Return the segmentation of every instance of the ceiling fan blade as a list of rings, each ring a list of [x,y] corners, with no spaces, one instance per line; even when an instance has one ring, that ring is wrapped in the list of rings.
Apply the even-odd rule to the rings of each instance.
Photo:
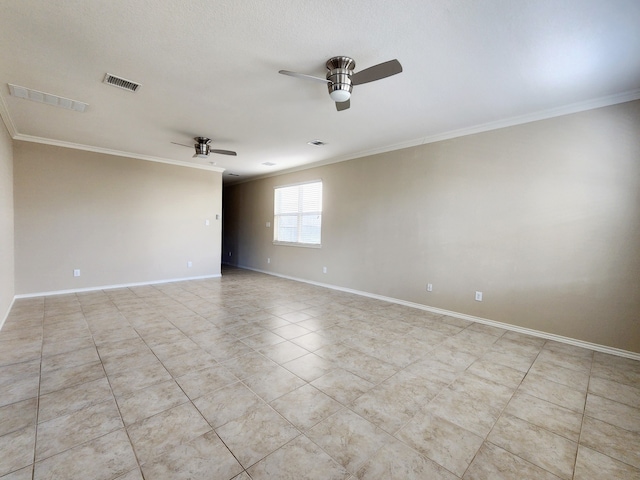
[[[173,142],[169,142],[176,145],[187,147],[189,148],[193,148],[193,145],[187,145],[179,143]]]
[[[382,79],[403,72],[400,62],[396,59],[394,59],[368,68],[356,73],[351,76],[351,81],[353,85],[358,85]]]
[[[310,75],[284,70],[280,70],[278,73],[299,78],[312,80],[324,83],[325,84],[330,82],[327,79]]]
[[[211,149],[210,152],[213,153],[220,154],[224,155],[237,156],[237,154],[235,151],[223,150],[215,149]]]
[[[350,108],[350,100],[347,100],[343,102],[336,102],[336,107],[337,111],[342,111]]]

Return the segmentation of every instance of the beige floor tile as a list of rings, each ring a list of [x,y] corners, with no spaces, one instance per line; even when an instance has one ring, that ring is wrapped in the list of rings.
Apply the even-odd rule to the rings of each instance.
[[[392,381],[395,377],[371,389],[356,399],[348,405],[352,410],[379,427],[391,434],[395,433],[398,429],[409,421],[419,410],[422,406],[436,395],[430,391],[427,379],[413,383],[408,382]],[[431,390],[440,390],[443,386],[437,383]]]
[[[434,360],[436,361],[452,367],[459,371],[465,370],[478,359],[478,356],[459,350],[443,343],[431,351],[429,355],[429,360]]]
[[[248,412],[255,409],[264,404],[263,400],[246,386],[240,382],[235,383],[219,389],[210,394],[198,398],[194,400],[194,404],[211,426],[217,428],[228,422],[244,415]]]
[[[241,474],[233,478],[232,480],[252,480],[246,472],[242,472]]]
[[[4,480],[32,480],[33,470],[33,465],[20,469],[1,477]]]
[[[502,408],[497,408],[481,400],[463,392],[457,392],[447,389],[424,408],[425,413],[427,411],[483,438],[487,435],[498,419],[502,411]]]
[[[213,346],[201,346],[219,362],[224,362],[228,360],[248,354],[254,351],[253,349],[245,344],[241,341],[236,339],[231,340],[229,339],[225,339],[222,341],[217,341]]]
[[[593,369],[592,375],[631,385],[638,387],[640,384],[640,363],[636,360],[621,357],[598,352],[594,352]]]
[[[287,341],[278,344],[262,348],[258,351],[278,364],[282,364],[308,354],[309,351],[291,342]]]
[[[124,429],[120,429],[60,453],[35,464],[34,480],[52,480],[56,479],[75,480],[85,480],[89,478],[93,480],[111,480],[122,476],[136,467],[136,459]]]
[[[462,479],[467,480],[559,480],[557,476],[503,449],[488,442],[485,442]]]
[[[520,371],[526,373],[529,369],[537,357],[537,353],[531,354],[520,354],[512,353],[508,351],[504,351],[502,347],[496,344],[487,352],[482,357],[483,360],[503,365]]]
[[[563,437],[507,414],[503,414],[498,421],[488,437],[488,441],[562,478],[570,480],[573,472],[578,444]]]
[[[357,473],[357,478],[364,480],[420,480],[424,479],[435,480],[455,480],[459,478],[431,460],[422,456],[398,440],[392,439],[373,455],[360,469]]]
[[[588,480],[601,478],[604,479],[636,479],[640,478],[640,469],[628,465],[584,446],[579,445],[577,459],[574,476],[574,480]]]
[[[221,364],[186,374],[175,379],[180,386],[189,398],[193,400],[204,395],[210,394],[221,388],[236,382],[239,380],[224,367]]]
[[[268,346],[277,344],[285,341],[286,339],[269,331],[266,331],[261,333],[254,335],[242,338],[241,341],[250,347],[256,349],[262,348]]]
[[[49,393],[106,377],[106,374],[101,362],[98,361],[67,368],[58,369],[50,372],[44,373],[41,378],[40,390],[40,394],[44,395]]]
[[[36,460],[38,461],[66,450],[80,444],[94,439],[123,427],[121,418],[114,400],[111,400],[79,410],[67,415],[58,417],[39,424],[37,433]]]
[[[319,422],[341,409],[343,406],[311,385],[307,384],[273,401],[270,405],[296,427],[302,431],[309,429]]]
[[[113,479],[116,480],[144,480],[144,479],[141,472],[139,468],[136,468],[126,473],[115,478]]]
[[[70,387],[40,396],[39,402],[38,423],[44,422],[60,416],[66,415],[90,406],[98,404],[112,399],[113,395],[107,377],[103,377],[98,379]]]
[[[211,427],[209,425],[191,403],[186,403],[145,419],[128,427],[127,430],[139,461],[143,464],[150,461],[161,453],[179,444],[187,442],[210,431]]]
[[[588,394],[585,411],[585,415],[589,416],[624,429],[640,434],[640,409],[631,407],[597,395]]]
[[[249,467],[276,450],[300,434],[301,433],[268,405],[263,405],[215,429],[216,432],[245,469]]]
[[[319,423],[307,431],[306,435],[341,465],[347,469],[350,473],[355,474],[374,453],[391,440],[391,436],[365,419],[349,410],[343,409]]]
[[[144,349],[139,349],[123,354],[110,357],[103,359],[103,365],[106,372],[109,377],[113,376],[119,373],[134,369],[139,369],[145,366],[157,363],[158,359],[148,347]]]
[[[312,353],[310,353],[284,363],[282,366],[306,381],[310,382],[322,376],[337,367],[330,361]]]
[[[301,435],[269,455],[250,468],[248,472],[254,480],[269,480],[273,479],[286,480],[297,480],[301,479],[316,480],[339,480],[348,478],[350,474],[346,470],[306,437]]]
[[[188,353],[199,350],[201,348],[194,342],[185,336],[179,340],[167,343],[163,343],[152,346],[151,349],[158,359],[163,362],[172,357]]]
[[[218,363],[213,356],[204,350],[198,348],[194,350],[183,354],[168,358],[162,362],[165,367],[174,378],[184,375],[191,372],[211,367],[217,365]]]
[[[176,446],[147,463],[143,467],[145,478],[154,479],[189,480],[201,480],[210,479],[229,480],[242,471],[242,467],[213,430],[186,443]]]
[[[118,397],[117,402],[121,415],[126,426],[130,425],[169,409],[190,401],[189,399],[173,379],[138,390],[129,396]]]
[[[462,476],[473,459],[483,442],[483,438],[442,418],[425,411],[417,415],[406,425],[394,435],[420,453],[458,476]]]
[[[244,379],[254,375],[264,373],[274,368],[277,364],[263,355],[256,352],[250,352],[248,354],[236,357],[221,364],[240,379]]]
[[[21,401],[38,396],[38,386],[40,382],[40,360],[33,360],[35,361],[24,362],[6,366],[0,368],[0,391],[3,393],[0,396],[0,406]]]
[[[589,383],[589,370],[577,370],[563,367],[554,362],[551,362],[538,358],[531,367],[529,373],[544,377],[549,380],[565,385],[575,390],[581,391],[586,391]]]
[[[311,333],[311,331],[297,324],[291,324],[280,327],[270,330],[277,335],[289,340]]]
[[[580,444],[602,453],[627,464],[640,468],[640,436],[636,433],[618,427],[587,416],[585,416],[580,440]]]
[[[553,432],[575,442],[578,441],[582,424],[582,414],[576,412],[571,410],[520,392],[517,392],[511,400],[504,413],[506,413]]]
[[[20,469],[33,463],[36,435],[35,426],[29,426],[1,436],[0,437],[0,476]]]
[[[586,399],[586,392],[581,392],[561,384],[554,382],[535,374],[527,374],[520,387],[519,391],[555,404],[575,411],[579,413],[583,413]]]
[[[589,373],[591,369],[593,352],[589,352],[587,356],[580,354],[575,356],[570,353],[574,350],[568,350],[569,353],[561,351],[556,347],[555,349],[548,348],[548,342],[538,355],[537,360],[541,362],[554,364],[560,367],[576,371],[582,373]],[[567,345],[565,347],[571,347],[573,346]]]
[[[640,408],[640,386],[636,387],[613,381],[602,378],[592,376],[589,385],[589,393],[590,393],[616,401],[635,408]]]
[[[61,368],[67,368],[95,362],[100,360],[95,346],[50,356],[42,359],[42,373],[45,374]]]
[[[45,357],[64,353],[76,350],[93,347],[95,346],[93,339],[89,333],[80,337],[68,339],[45,339],[42,348],[42,355]]]
[[[298,388],[305,384],[305,381],[281,366],[276,366],[266,371],[244,379],[243,382],[246,385],[266,402],[269,402]]]
[[[375,386],[374,384],[347,371],[339,368],[336,368],[311,382],[312,385],[344,405],[348,404]]]
[[[113,391],[116,397],[129,395],[139,390],[154,384],[169,380],[172,378],[161,362],[156,359],[155,361],[141,366],[137,368],[130,369],[120,372],[114,374],[110,374],[108,378]]]
[[[466,371],[480,377],[497,383],[515,389],[519,386],[525,376],[525,372],[520,371],[500,364],[491,362],[483,359],[480,359],[472,364]]]
[[[35,426],[37,413],[37,398],[32,398],[0,407],[0,436],[28,427]]]

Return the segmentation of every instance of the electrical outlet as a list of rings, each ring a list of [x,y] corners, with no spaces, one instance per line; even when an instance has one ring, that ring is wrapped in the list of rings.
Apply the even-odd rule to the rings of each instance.
[[[481,302],[483,298],[483,293],[479,291],[476,291],[475,294],[475,300]]]
[[[205,226],[210,226],[210,222],[207,218],[205,221]]]
[[[426,287],[426,289],[429,293],[430,292],[433,290],[433,285],[430,283],[428,283]]]
[[[270,264],[271,262],[270,258],[267,258],[267,263]]]
[[[328,273],[327,272],[327,267],[326,266],[322,268],[324,269],[322,269],[324,274]]]
[[[81,273],[80,269],[74,269],[73,271],[73,275],[74,277],[78,277],[82,274]]]
[[[271,224],[270,222],[266,222],[266,227],[269,228],[270,228]]]
[[[230,250],[228,253],[229,258],[230,257],[232,256],[232,252]]]
[[[187,262],[187,267],[190,268],[192,267],[192,262],[190,261]]]

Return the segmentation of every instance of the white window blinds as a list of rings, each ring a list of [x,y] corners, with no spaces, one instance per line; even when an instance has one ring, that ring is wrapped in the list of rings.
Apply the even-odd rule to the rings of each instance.
[[[305,245],[321,245],[322,191],[322,181],[316,181],[309,183],[279,187],[274,189],[274,242]]]

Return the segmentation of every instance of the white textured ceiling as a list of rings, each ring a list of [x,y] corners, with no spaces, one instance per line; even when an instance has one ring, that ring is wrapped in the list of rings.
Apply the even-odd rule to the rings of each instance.
[[[0,111],[14,138],[123,154],[128,156],[208,167],[213,160],[234,181],[317,162],[329,162],[561,113],[640,98],[640,0],[395,0],[223,0],[2,0],[0,8]],[[277,74],[280,68],[324,77],[326,59],[343,54],[356,59],[356,71],[396,57],[403,65],[404,73],[354,88],[350,110],[337,112],[324,85]],[[9,83],[89,103],[84,114],[9,96]],[[211,155],[209,161],[191,159],[193,151],[169,142],[191,143],[199,135],[214,138],[212,148],[238,151],[238,157]],[[143,84],[136,94],[101,83],[106,72]],[[328,145],[314,148],[306,142],[319,139]]]

